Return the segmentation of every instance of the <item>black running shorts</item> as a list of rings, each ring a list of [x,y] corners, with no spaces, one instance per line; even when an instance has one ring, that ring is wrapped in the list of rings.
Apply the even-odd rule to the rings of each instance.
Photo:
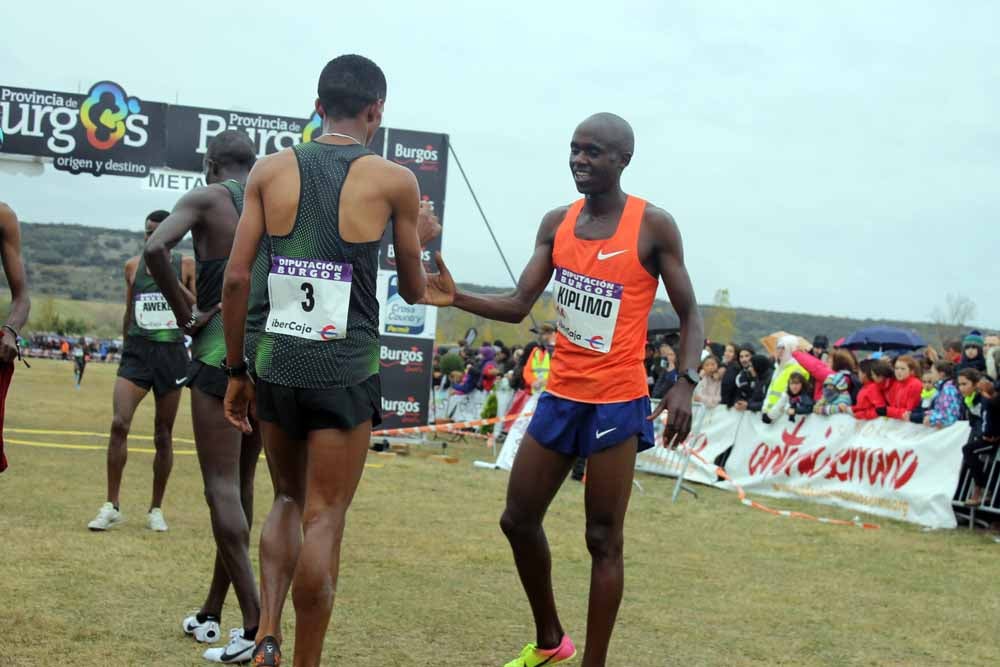
[[[288,387],[259,380],[256,386],[257,416],[259,420],[275,423],[292,439],[304,440],[310,431],[329,429],[349,430],[371,419],[373,428],[381,423],[381,390],[379,374],[374,374],[357,385],[323,389],[309,389]]]
[[[168,343],[162,342],[154,342],[138,336],[128,336],[124,343],[117,375],[148,391],[151,387],[155,396],[161,396],[182,389],[188,380],[188,354],[183,342]]]
[[[206,364],[197,360],[192,360],[188,366],[188,379],[187,386],[198,389],[202,392],[220,399],[224,399],[228,383],[228,379],[224,371],[220,368]]]

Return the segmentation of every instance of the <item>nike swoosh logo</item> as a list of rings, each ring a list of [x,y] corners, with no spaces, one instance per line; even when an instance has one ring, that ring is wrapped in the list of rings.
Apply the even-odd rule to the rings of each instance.
[[[603,250],[599,250],[597,257],[598,260],[601,261],[620,255],[628,251],[626,250],[622,250],[610,253],[604,254]]]
[[[180,379],[176,380],[175,381],[175,385],[179,385],[178,386],[185,382],[188,378],[186,376]]]
[[[612,428],[604,431],[597,431],[596,434],[596,438],[599,439],[603,437],[603,436],[616,430],[617,430],[617,427]]]

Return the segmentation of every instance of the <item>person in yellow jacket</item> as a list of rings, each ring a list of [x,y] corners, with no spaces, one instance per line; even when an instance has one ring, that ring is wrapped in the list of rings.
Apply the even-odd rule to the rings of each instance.
[[[792,374],[799,372],[807,381],[810,377],[809,373],[793,358],[792,354],[798,347],[798,340],[796,336],[788,335],[778,339],[776,350],[778,365],[772,377],[762,411],[765,416],[775,407],[787,391],[788,382]]]
[[[539,333],[539,344],[533,350],[524,365],[523,374],[524,386],[534,393],[544,390],[547,383],[551,360],[551,350],[554,344],[555,328],[552,324],[546,323],[541,325]]]

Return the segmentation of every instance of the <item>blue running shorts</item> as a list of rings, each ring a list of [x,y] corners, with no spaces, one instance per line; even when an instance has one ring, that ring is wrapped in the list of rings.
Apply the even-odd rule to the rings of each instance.
[[[600,404],[584,403],[558,397],[545,391],[540,397],[527,432],[545,448],[569,456],[586,458],[593,454],[614,446],[633,436],[638,436],[638,452],[654,447],[655,442],[653,422],[647,419],[652,412],[648,396],[624,402]]]

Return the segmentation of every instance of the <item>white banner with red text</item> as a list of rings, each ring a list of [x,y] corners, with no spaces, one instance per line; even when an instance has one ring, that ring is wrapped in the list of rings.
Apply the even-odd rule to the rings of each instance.
[[[685,447],[668,448],[663,446],[663,433],[665,422],[663,418],[659,419],[655,427],[656,446],[642,452],[637,456],[636,471],[677,477],[683,469],[685,480],[708,485],[714,485],[718,479],[713,461],[735,442],[740,422],[739,413],[722,408],[705,409],[703,419],[699,413],[702,407],[695,405],[691,422],[699,429],[684,443],[703,459],[685,456]]]
[[[956,522],[952,502],[961,468],[962,448],[969,436],[968,422],[960,422],[943,430],[884,418],[868,421],[858,421],[847,415],[798,417],[795,421],[781,419],[770,425],[764,424],[756,414],[731,412],[730,416],[741,422],[733,449],[725,467],[733,482],[750,494],[807,500],[936,528],[955,528]]]

